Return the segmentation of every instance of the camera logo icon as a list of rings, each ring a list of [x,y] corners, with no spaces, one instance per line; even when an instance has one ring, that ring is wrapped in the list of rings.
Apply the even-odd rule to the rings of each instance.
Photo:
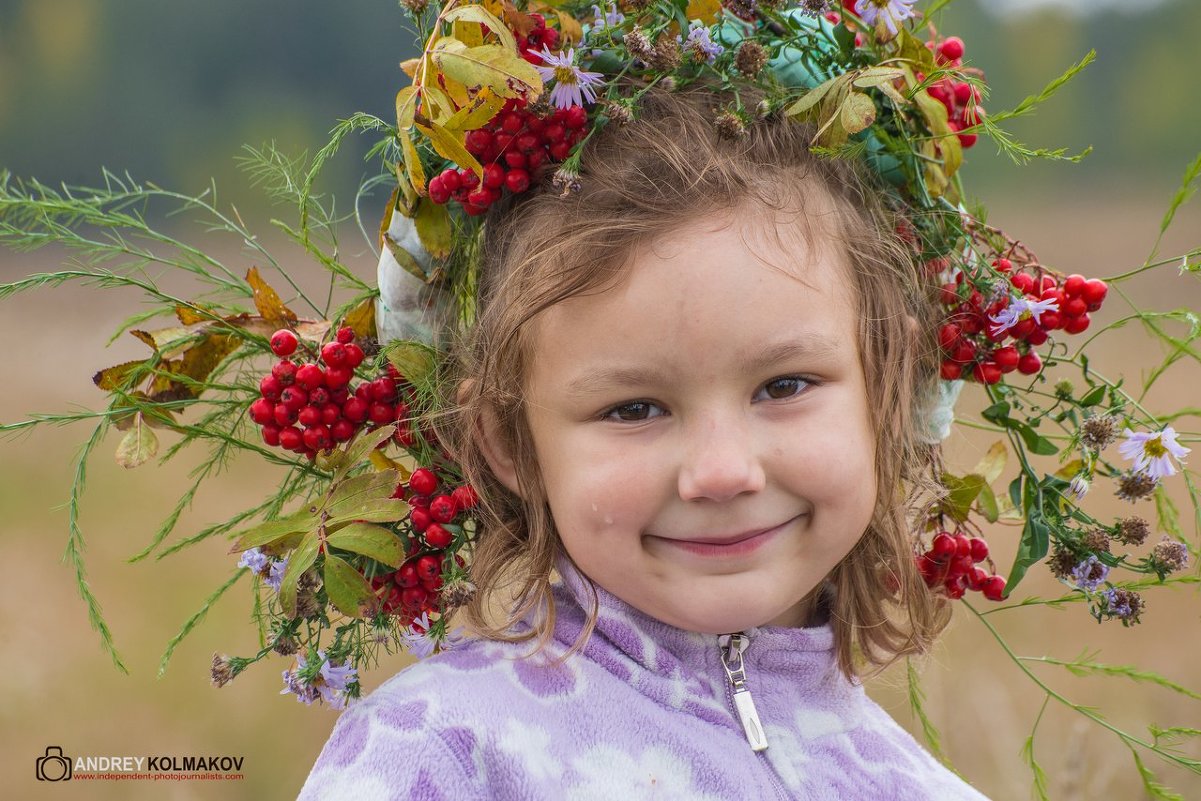
[[[36,759],[36,776],[38,781],[66,781],[72,779],[72,763],[70,758],[63,755],[62,748],[58,746],[48,746],[45,750],[45,755]]]

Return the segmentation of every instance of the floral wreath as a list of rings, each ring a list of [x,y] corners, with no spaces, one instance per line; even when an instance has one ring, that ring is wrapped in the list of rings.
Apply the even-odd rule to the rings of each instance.
[[[985,75],[966,63],[963,39],[938,33],[911,0],[628,0],[608,3],[489,0],[401,0],[418,34],[420,55],[400,65],[411,82],[396,94],[396,123],[361,113],[343,122],[312,161],[290,159],[272,148],[248,149],[243,165],[274,200],[298,207],[298,223],[276,223],[311,254],[348,298],[337,308],[308,297],[235,215],[223,213],[207,196],[188,197],[106,172],[103,188],[52,187],[0,173],[0,240],[19,248],[59,242],[77,249],[81,267],[0,285],[0,299],[22,290],[74,280],[143,290],[153,306],[120,326],[149,346],[149,356],[97,371],[93,381],[111,397],[81,455],[71,497],[69,554],[94,625],[118,668],[125,669],[86,580],[77,512],[87,458],[112,426],[124,432],[115,454],[119,464],[133,468],[157,456],[159,430],[181,435],[162,458],[200,441],[210,448],[195,480],[137,559],[165,557],[211,537],[227,537],[237,560],[230,577],[169,644],[159,672],[216,600],[242,578],[250,577],[262,648],[250,657],[213,656],[212,680],[219,687],[273,653],[290,659],[282,692],[339,707],[360,695],[358,671],[375,663],[379,650],[405,649],[419,658],[455,645],[446,621],[473,593],[470,566],[478,498],[427,422],[436,409],[434,388],[449,332],[470,321],[479,234],[492,204],[542,185],[565,196],[579,188],[579,162],[596,130],[636,119],[639,97],[649,89],[715,79],[730,91],[712,121],[719,135],[736,139],[769,114],[813,124],[812,150],[822,157],[864,160],[877,175],[902,222],[897,231],[925,267],[932,301],[944,311],[937,333],[942,383],[927,407],[928,441],[936,446],[952,429],[955,401],[966,383],[977,384],[990,402],[973,425],[1002,435],[972,471],[937,475],[945,490],[915,542],[914,558],[929,588],[955,600],[977,591],[990,604],[1005,604],[1031,567],[1043,561],[1066,588],[1058,600],[1028,599],[990,609],[1081,603],[1096,620],[1138,624],[1147,607],[1141,592],[1156,584],[1195,583],[1176,508],[1164,489],[1189,451],[1173,424],[1191,411],[1154,416],[1125,385],[1091,369],[1086,348],[1098,335],[1092,317],[1123,282],[1149,270],[1179,263],[1182,273],[1199,271],[1199,249],[1104,280],[1053,271],[1021,243],[965,207],[960,172],[965,153],[984,135],[1018,163],[1037,158],[1077,161],[1086,154],[1027,147],[999,125],[1029,113],[1093,60],[1092,53],[1009,112],[985,114]],[[378,234],[378,287],[361,281],[339,261],[334,205],[313,186],[345,137],[357,131],[381,136],[369,155],[383,166],[355,198],[356,221],[362,201],[381,186],[392,191]],[[277,492],[231,518],[166,544],[200,485],[231,453],[250,452],[284,472]],[[187,211],[238,237],[289,286],[287,303],[254,266],[244,274],[147,224],[141,210],[152,205]],[[1201,326],[1189,311],[1149,312],[1130,303],[1131,313],[1100,331],[1136,321],[1170,349],[1146,385],[1182,359],[1200,359],[1193,347]],[[1153,498],[1156,518],[1096,519],[1082,502],[1104,480],[1131,504]],[[1111,728],[1132,749],[1147,788],[1158,787],[1137,747],[1201,774],[1201,763],[1179,755],[1162,729],[1151,741]],[[149,262],[185,271],[212,290],[195,300],[174,297],[137,269]],[[1006,571],[994,564],[977,520],[1021,526],[1016,558]],[[1019,468],[1005,492],[993,490],[1011,455]],[[1079,659],[1068,666],[1080,673],[1113,673],[1113,667]],[[1201,163],[1193,166],[1164,223],[1187,197]],[[936,731],[910,692],[932,748],[941,757]],[[10,433],[64,417],[41,415],[0,429]],[[1044,474],[1031,463],[1033,456],[1059,456],[1060,468]],[[1047,378],[1051,366],[1079,371],[1078,383]],[[764,100],[748,108],[736,89],[757,86]],[[1191,472],[1182,471],[1195,510],[1201,509]],[[165,314],[172,325],[149,330],[139,326]],[[982,611],[962,601],[998,638]]]

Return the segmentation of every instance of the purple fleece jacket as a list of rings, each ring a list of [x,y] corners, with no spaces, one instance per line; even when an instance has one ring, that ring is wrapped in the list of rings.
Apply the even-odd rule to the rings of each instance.
[[[806,628],[760,627],[722,638],[682,630],[652,618],[598,587],[599,619],[586,647],[556,670],[543,657],[527,658],[534,641],[517,645],[474,639],[406,668],[343,712],[299,796],[301,800],[393,801],[636,799],[724,800],[728,799],[981,800],[985,797],[941,765],[862,690],[839,673],[830,625]],[[565,653],[582,630],[590,600],[585,578],[562,557],[554,593],[557,614],[549,654]],[[738,714],[747,694],[752,698],[755,715]],[[743,691],[737,702],[727,666]],[[756,751],[751,739],[765,740],[767,748]],[[742,648],[742,672],[733,646]]]

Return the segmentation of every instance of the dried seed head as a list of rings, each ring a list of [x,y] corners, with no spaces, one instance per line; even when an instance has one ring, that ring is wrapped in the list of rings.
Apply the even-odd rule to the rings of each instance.
[[[745,123],[737,113],[729,111],[723,111],[714,118],[714,124],[718,132],[719,136],[729,139],[738,139],[744,137],[747,132]]]
[[[1054,385],[1054,393],[1056,397],[1062,400],[1070,399],[1073,395],[1074,391],[1074,386],[1069,380],[1062,380]]]
[[[1048,566],[1055,577],[1061,579],[1067,579],[1071,577],[1073,569],[1075,568],[1079,561],[1078,557],[1069,549],[1061,545],[1057,544],[1054,549],[1051,557],[1048,561]]]
[[[449,582],[443,589],[442,594],[444,604],[447,609],[466,605],[477,591],[475,585],[463,578]]]
[[[754,40],[744,40],[737,50],[734,63],[737,70],[747,77],[753,78],[758,75],[768,61],[768,54],[764,47],[758,42]]]
[[[1175,572],[1186,566],[1188,561],[1188,551],[1185,543],[1171,539],[1165,535],[1153,548],[1151,556],[1152,562],[1158,566],[1162,567],[1165,573]]]
[[[555,173],[552,180],[552,186],[558,191],[561,199],[581,190],[581,186],[578,174],[565,168],[560,168]]]
[[[211,669],[211,680],[213,685],[219,688],[230,682],[235,677],[236,673],[229,657],[215,653],[213,655]]]
[[[657,85],[666,92],[675,92],[677,85],[676,79],[671,74],[663,77],[659,80]]]
[[[286,635],[277,639],[273,647],[274,652],[282,656],[290,656],[296,653],[299,645],[296,639],[290,635]]]
[[[1146,520],[1136,516],[1124,519],[1119,522],[1117,531],[1115,536],[1118,540],[1127,545],[1136,546],[1143,544],[1146,540],[1150,532],[1150,527]]]
[[[414,17],[421,17],[429,6],[429,0],[400,0],[401,5],[411,12]]]
[[[1139,593],[1121,588],[1114,588],[1102,593],[1102,610],[1108,617],[1121,619],[1124,625],[1131,625],[1140,622],[1139,617],[1146,607],[1145,603]]]
[[[751,21],[755,19],[758,6],[757,0],[722,0],[722,4],[731,12],[740,18],[747,21]]]
[[[803,14],[812,17],[818,17],[822,16],[830,11],[832,6],[831,0],[801,0],[799,7]],[[776,5],[770,5],[766,2],[763,4],[775,10]]]
[[[623,35],[623,43],[631,56],[649,64],[654,56],[654,50],[648,37],[640,27],[635,26],[632,30]]]
[[[630,108],[622,103],[605,101],[605,113],[611,121],[619,125],[626,125],[634,120],[634,115]]]
[[[681,51],[678,43],[674,37],[665,33],[658,38],[649,60],[650,65],[653,69],[664,72],[671,72],[679,66],[681,61]]]
[[[1081,442],[1088,448],[1094,451],[1101,451],[1115,440],[1117,435],[1117,426],[1114,418],[1109,415],[1100,415],[1090,417],[1085,420],[1081,428]]]
[[[1153,493],[1158,485],[1157,481],[1144,473],[1134,471],[1123,474],[1118,480],[1118,489],[1116,493],[1118,497],[1131,502],[1148,497]]]
[[[1106,530],[1099,528],[1094,528],[1086,533],[1083,542],[1086,548],[1091,551],[1096,552],[1109,552],[1110,548],[1110,539]]]

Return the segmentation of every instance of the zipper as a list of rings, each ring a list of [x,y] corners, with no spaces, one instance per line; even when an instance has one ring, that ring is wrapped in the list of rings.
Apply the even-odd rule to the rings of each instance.
[[[728,700],[738,716],[749,744],[766,770],[779,797],[785,799],[789,797],[764,752],[768,747],[766,735],[746,681],[746,672],[742,654],[750,646],[750,637],[743,633],[719,635],[718,646],[721,662],[728,679],[726,690]]]

